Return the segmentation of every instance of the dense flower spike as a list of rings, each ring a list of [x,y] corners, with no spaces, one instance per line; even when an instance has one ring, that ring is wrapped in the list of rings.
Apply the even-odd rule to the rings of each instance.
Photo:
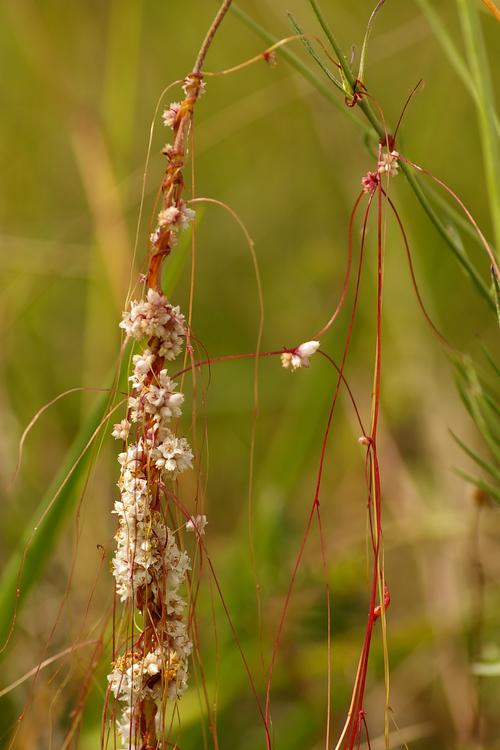
[[[148,715],[154,717],[154,732],[161,736],[160,715],[165,696],[175,701],[187,689],[188,659],[192,649],[184,616],[186,604],[179,592],[184,585],[191,564],[187,553],[180,550],[173,531],[167,527],[157,490],[192,466],[193,454],[186,439],[175,435],[171,427],[172,419],[180,416],[184,395],[177,391],[177,383],[171,379],[164,364],[181,353],[186,334],[185,319],[178,307],[173,307],[162,293],[150,288],[145,299],[131,303],[120,324],[130,338],[145,342],[145,348],[132,358],[133,370],[129,379],[131,387],[126,418],[114,425],[112,436],[127,443],[118,458],[121,469],[119,481],[120,499],[115,502],[113,511],[119,521],[112,567],[117,595],[122,602],[129,602],[143,613],[147,625],[138,641],[115,661],[108,679],[110,691],[123,706],[116,728],[123,749],[142,746],[137,739],[144,730],[145,703],[149,704]],[[168,222],[182,226],[192,218],[192,212],[181,203],[179,208],[165,209],[158,219],[164,225]]]
[[[167,503],[174,492],[168,487],[183,472],[192,467],[193,454],[186,439],[175,434],[172,420],[180,416],[184,397],[168,374],[166,363],[181,354],[188,333],[185,319],[179,308],[171,305],[161,290],[162,263],[175,247],[180,232],[187,229],[196,216],[183,199],[183,165],[194,105],[205,89],[201,71],[208,50],[219,25],[229,9],[230,0],[223,0],[197,56],[194,69],[183,81],[184,100],[169,105],[162,114],[163,123],[173,132],[173,142],[162,149],[168,161],[161,187],[161,203],[156,226],[150,236],[151,245],[147,272],[142,278],[147,290],[145,299],[134,301],[124,313],[120,325],[127,337],[142,343],[143,351],[133,356],[127,417],[113,427],[113,437],[125,441],[124,449],[118,458],[121,469],[119,481],[120,498],[113,507],[119,522],[112,566],[118,596],[132,614],[135,632],[135,609],[143,616],[138,636],[127,636],[122,655],[115,659],[108,677],[109,690],[121,705],[121,715],[116,722],[119,745],[124,749],[156,750],[172,744],[165,739],[165,703],[180,698],[188,685],[188,659],[192,649],[184,613],[186,606],[181,594],[190,566],[189,556],[179,548],[175,533],[165,523],[172,515]],[[194,518],[199,537],[206,523],[205,515]]]
[[[124,706],[121,718],[116,724],[122,747],[133,748],[137,746],[135,741],[137,734],[134,730],[134,725],[140,721],[140,703],[148,698],[155,704],[161,704],[163,693],[166,689],[168,697],[174,698],[183,693],[187,687],[187,675],[185,664],[181,663],[176,652],[166,647],[157,647],[143,655],[139,650],[127,652],[113,663],[113,670],[108,676],[109,687],[116,699],[123,702]],[[159,722],[156,721],[158,734],[162,731]]]

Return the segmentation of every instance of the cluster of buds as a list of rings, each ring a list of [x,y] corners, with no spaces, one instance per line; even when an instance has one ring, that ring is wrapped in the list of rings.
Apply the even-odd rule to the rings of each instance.
[[[150,235],[151,257],[147,280],[149,287],[159,288],[159,271],[163,259],[170,254],[177,243],[179,231],[187,228],[194,218],[195,212],[181,199],[184,186],[183,170],[186,141],[190,126],[194,104],[205,89],[205,84],[200,74],[192,73],[184,79],[183,90],[186,97],[180,102],[172,102],[163,112],[162,118],[164,125],[173,132],[173,143],[167,143],[162,150],[167,159],[167,166],[161,188],[163,196],[163,205],[158,215],[156,225]]]
[[[193,455],[186,438],[175,435],[173,421],[180,416],[184,397],[168,374],[165,364],[181,354],[186,336],[186,321],[179,308],[172,306],[162,293],[149,287],[145,299],[133,302],[123,314],[120,326],[129,338],[143,343],[143,351],[134,355],[127,417],[113,427],[113,436],[125,444],[118,458],[121,469],[119,481],[120,497],[113,506],[119,521],[112,567],[117,595],[122,602],[142,612],[143,630],[136,642],[114,661],[112,671],[108,676],[109,688],[121,706],[121,715],[116,723],[122,748],[159,747],[165,698],[178,699],[187,688],[188,659],[193,647],[188,635],[185,614],[186,603],[180,593],[191,565],[187,552],[180,550],[174,532],[167,526],[165,508],[161,501],[173,481],[183,472],[192,467]]]

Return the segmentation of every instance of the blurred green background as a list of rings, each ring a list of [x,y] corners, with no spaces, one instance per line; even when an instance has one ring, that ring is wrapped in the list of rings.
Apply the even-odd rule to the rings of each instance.
[[[108,388],[120,347],[118,322],[129,285],[144,268],[149,224],[164,164],[159,152],[167,137],[159,121],[155,131],[135,268],[132,259],[148,136],[157,99],[165,86],[188,73],[217,6],[208,0],[94,0],[76,3],[5,1],[0,6],[0,66],[3,73],[0,332],[1,338],[0,526],[1,560],[4,565],[32,531],[40,501],[99,397],[90,390],[67,395],[43,414],[27,440],[19,478],[12,484],[21,432],[42,406],[68,388]],[[498,511],[455,471],[480,472],[450,436],[450,429],[481,456],[489,454],[455,387],[452,363],[418,309],[398,231],[392,219],[387,226],[380,452],[385,523],[386,575],[392,594],[388,627],[395,748],[499,748],[500,567]],[[319,330],[336,304],[345,268],[348,219],[363,176],[375,163],[359,129],[281,58],[274,68],[262,62],[228,76],[211,79],[197,109],[194,134],[195,194],[227,202],[242,218],[255,242],[265,298],[264,350],[297,345]],[[255,590],[248,539],[248,480],[253,408],[252,360],[215,365],[199,423],[208,420],[209,461],[205,461],[209,551],[260,695],[264,686],[260,649],[267,665],[283,601],[312,500],[322,435],[334,383],[334,371],[318,356],[309,370],[289,376],[275,359],[261,361],[254,475],[254,546],[262,600],[262,638],[257,631]],[[447,182],[463,199],[491,241],[493,236],[480,133],[473,99],[430,26],[423,2],[388,0],[377,18],[368,53],[366,84],[393,126],[409,92],[421,77],[426,84],[408,108],[398,145],[403,153]],[[53,550],[47,541],[47,565],[37,564],[2,663],[0,690],[53,654],[96,637],[111,606],[112,580],[98,544],[112,557],[115,518],[109,515],[117,488],[116,444],[105,433],[98,460],[77,478],[69,493],[70,513],[61,513]],[[333,616],[333,725],[337,732],[346,713],[365,625],[369,590],[364,455],[351,405],[343,396],[334,423],[321,498]],[[323,748],[326,710],[326,610],[317,528],[313,529],[298,577],[277,662],[272,706],[276,749]],[[259,316],[255,280],[247,246],[235,222],[217,206],[197,208],[197,254],[193,329],[211,356],[254,350]],[[420,290],[430,315],[447,337],[491,381],[493,372],[481,347],[494,351],[497,322],[401,177],[393,181],[393,195],[409,236]],[[247,750],[264,746],[262,726],[238,651],[209,575],[204,572],[198,606],[201,650],[209,696],[217,698],[220,747]],[[14,746],[20,748],[62,748],[92,649],[81,647],[40,672],[33,692],[29,680],[0,698],[0,747],[7,747],[17,717],[27,705]],[[374,347],[376,226],[370,224],[360,304],[346,375],[368,424]],[[205,63],[208,70],[222,70],[264,50],[266,45],[237,18],[227,16]],[[292,33],[285,13],[290,10],[308,33],[321,34],[306,0],[250,0],[240,5],[279,39]],[[324,2],[324,11],[345,50],[360,47],[373,0]],[[373,749],[382,747],[384,689],[381,641],[377,631],[370,664],[366,703]],[[96,670],[82,723],[70,746],[97,749],[107,668],[106,652]],[[197,677],[182,702],[179,747],[186,750],[210,744]],[[180,246],[166,285],[172,301],[187,309],[190,277],[189,244]],[[444,0],[432,4],[461,55],[464,49],[456,2]],[[324,339],[323,348],[339,361],[348,324],[347,309]],[[491,62],[498,47],[498,24],[473,0]],[[488,261],[479,246],[462,233],[465,248],[488,285]],[[192,508],[194,488],[187,479],[183,498]],[[488,677],[473,673],[478,662],[489,667]],[[313,66],[297,42],[293,52]]]

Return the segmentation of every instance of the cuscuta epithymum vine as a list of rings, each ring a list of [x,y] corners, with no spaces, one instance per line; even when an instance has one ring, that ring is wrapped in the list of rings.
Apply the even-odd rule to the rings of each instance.
[[[190,565],[188,553],[180,550],[175,532],[167,524],[169,502],[173,495],[172,484],[182,472],[192,467],[193,455],[185,438],[175,435],[174,422],[180,415],[184,397],[168,374],[165,364],[181,354],[188,332],[186,321],[179,308],[172,306],[161,290],[161,264],[175,246],[179,231],[187,228],[194,217],[194,211],[186,206],[182,196],[184,187],[183,171],[186,146],[196,102],[204,88],[201,70],[207,51],[232,0],[225,0],[215,18],[202,45],[192,72],[183,81],[184,100],[169,105],[163,116],[164,124],[173,130],[174,142],[162,149],[168,163],[162,185],[162,205],[156,227],[150,238],[151,248],[143,301],[132,301],[120,324],[128,337],[142,343],[142,351],[134,355],[127,417],[114,427],[113,436],[125,444],[119,456],[121,469],[119,482],[120,496],[113,510],[119,520],[113,564],[117,595],[131,614],[132,630],[127,627],[124,638],[118,644],[108,679],[109,689],[118,704],[111,709],[121,747],[151,750],[165,746],[167,700],[176,701],[187,687],[189,657],[192,650],[185,614],[186,603],[181,594]],[[207,520],[203,515],[188,519],[186,529],[201,537]],[[142,627],[134,634],[135,611],[142,615]],[[100,744],[106,743],[104,723]]]
[[[175,699],[186,689],[187,661],[191,648],[183,620],[184,603],[176,591],[183,583],[189,563],[186,553],[180,551],[162,515],[161,492],[169,501],[165,484],[191,465],[193,456],[186,441],[173,433],[167,423],[178,416],[183,398],[163,364],[179,354],[188,331],[182,314],[167,301],[161,290],[161,264],[174,247],[178,231],[188,226],[195,213],[184,203],[184,159],[194,106],[204,87],[202,67],[206,50],[184,82],[185,100],[170,105],[164,112],[164,123],[174,131],[174,143],[163,148],[168,162],[162,186],[162,204],[156,229],[151,236],[152,251],[145,281],[147,299],[133,304],[121,323],[130,337],[147,340],[147,348],[135,358],[128,418],[115,427],[115,437],[127,440],[132,422],[136,439],[120,457],[122,472],[120,487],[131,501],[134,532],[130,537],[124,502],[115,510],[124,521],[118,533],[119,548],[128,550],[122,560],[117,552],[115,568],[119,592],[124,599],[132,598],[145,621],[143,632],[135,644],[117,659],[109,681],[114,695],[126,703],[120,728],[123,743],[144,748],[160,748],[165,696]],[[211,362],[247,356],[281,355],[283,366],[292,371],[309,365],[309,357],[319,349],[319,338],[330,328],[342,306],[348,285],[352,251],[352,224],[363,193],[369,196],[364,220],[356,292],[347,341],[323,441],[317,487],[303,542],[297,558],[275,640],[267,684],[264,718],[267,748],[271,748],[270,727],[270,693],[275,662],[293,584],[314,515],[321,529],[319,497],[327,441],[340,384],[346,381],[343,374],[356,308],[367,222],[372,202],[377,204],[377,269],[376,338],[371,431],[359,439],[366,449],[369,518],[374,559],[368,621],[348,715],[336,747],[355,748],[367,727],[363,702],[372,633],[376,621],[380,619],[385,633],[385,610],[391,600],[383,571],[381,487],[377,448],[377,434],[380,403],[384,200],[400,220],[381,178],[395,177],[402,162],[424,171],[402,157],[395,149],[395,138],[385,133],[380,139],[377,168],[362,179],[362,189],[350,219],[349,261],[345,281],[336,311],[314,339],[291,349],[247,355],[233,355],[191,364],[195,368]],[[147,495],[146,523],[150,536],[136,534],[144,520],[137,516],[137,493]],[[189,520],[187,526],[201,537],[206,519],[202,516]],[[230,3],[225,3],[217,17],[221,20]],[[385,735],[388,739],[387,713],[389,708],[387,691]],[[169,576],[174,579],[162,592],[161,586]],[[370,96],[365,87],[359,99]],[[460,202],[479,234],[478,227]],[[209,45],[215,31],[207,35]],[[157,488],[149,498],[150,487]],[[328,711],[327,739],[330,732]]]

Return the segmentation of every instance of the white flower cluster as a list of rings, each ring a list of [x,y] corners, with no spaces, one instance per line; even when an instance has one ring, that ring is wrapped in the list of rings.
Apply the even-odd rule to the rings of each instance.
[[[394,150],[389,153],[388,151],[383,153],[378,163],[378,172],[381,174],[387,174],[391,176],[395,176],[398,174],[398,170],[399,164],[398,165],[399,153]]]
[[[310,358],[318,349],[320,345],[320,341],[308,341],[300,345],[295,349],[291,351],[286,351],[281,354],[281,358],[282,366],[286,369],[290,369],[292,372],[301,367],[309,367],[310,363]]]
[[[160,211],[157,218],[157,226],[150,236],[150,241],[153,246],[159,246],[163,241],[165,236],[168,234],[168,240],[167,245],[170,250],[177,244],[178,235],[178,231],[187,229],[196,216],[195,211],[187,206],[183,200],[179,200],[177,205],[172,205]],[[172,148],[171,146],[165,146],[165,152],[170,152]]]
[[[174,417],[180,417],[184,397],[182,393],[175,393],[177,385],[168,375],[166,369],[162,369],[157,375],[152,371],[148,377],[142,376],[136,372],[131,376],[132,390],[139,395],[129,397],[128,402],[130,413],[131,422],[141,422],[150,415],[154,420],[154,426],[158,426]]]
[[[151,454],[151,457],[154,462],[156,467],[170,473],[173,479],[180,473],[187,469],[192,468],[192,463],[193,455],[186,439],[176,437],[171,431],[167,429],[162,440],[154,449]]]
[[[163,228],[167,226],[171,228],[179,228],[183,230],[188,228],[190,223],[195,217],[195,211],[185,205],[184,201],[180,201],[178,206],[171,206],[159,212],[158,217],[158,226]]]
[[[132,301],[130,311],[124,311],[120,325],[125,331],[127,335],[137,340],[154,337],[159,340],[160,346],[157,355],[171,360],[177,357],[181,351],[186,332],[185,319],[178,306],[173,307],[163,295],[152,289],[148,289],[146,301]],[[147,349],[142,354],[134,356],[134,374],[144,377],[148,375],[156,355]]]
[[[116,699],[124,703],[122,714],[117,724],[117,730],[122,747],[131,749],[137,746],[137,727],[140,717],[137,708],[141,701],[148,697],[157,704],[161,704],[162,696],[165,692],[173,700],[187,688],[187,673],[185,663],[180,663],[176,652],[159,646],[143,655],[138,651],[129,651],[113,663],[113,670],[108,676],[109,687]],[[161,729],[158,722],[157,731]],[[161,715],[157,714],[157,720]]]
[[[133,739],[138,732],[142,702],[147,698],[157,704],[158,714],[165,695],[172,699],[180,697],[187,687],[189,656],[192,650],[184,615],[186,604],[179,592],[190,568],[189,555],[179,549],[174,533],[166,526],[164,509],[160,505],[158,489],[192,466],[193,454],[186,439],[175,435],[170,422],[180,416],[184,398],[163,365],[180,354],[186,332],[185,317],[159,292],[149,288],[145,300],[131,302],[130,310],[124,312],[120,325],[131,338],[148,342],[142,353],[134,355],[127,418],[115,425],[112,436],[125,442],[124,450],[118,456],[121,471],[119,480],[120,498],[113,506],[119,521],[112,567],[118,597],[144,612],[145,602],[153,624],[147,642],[151,650],[144,652],[144,645],[138,646],[117,659],[108,678],[110,689],[123,708],[117,727],[124,748],[136,747]]]

